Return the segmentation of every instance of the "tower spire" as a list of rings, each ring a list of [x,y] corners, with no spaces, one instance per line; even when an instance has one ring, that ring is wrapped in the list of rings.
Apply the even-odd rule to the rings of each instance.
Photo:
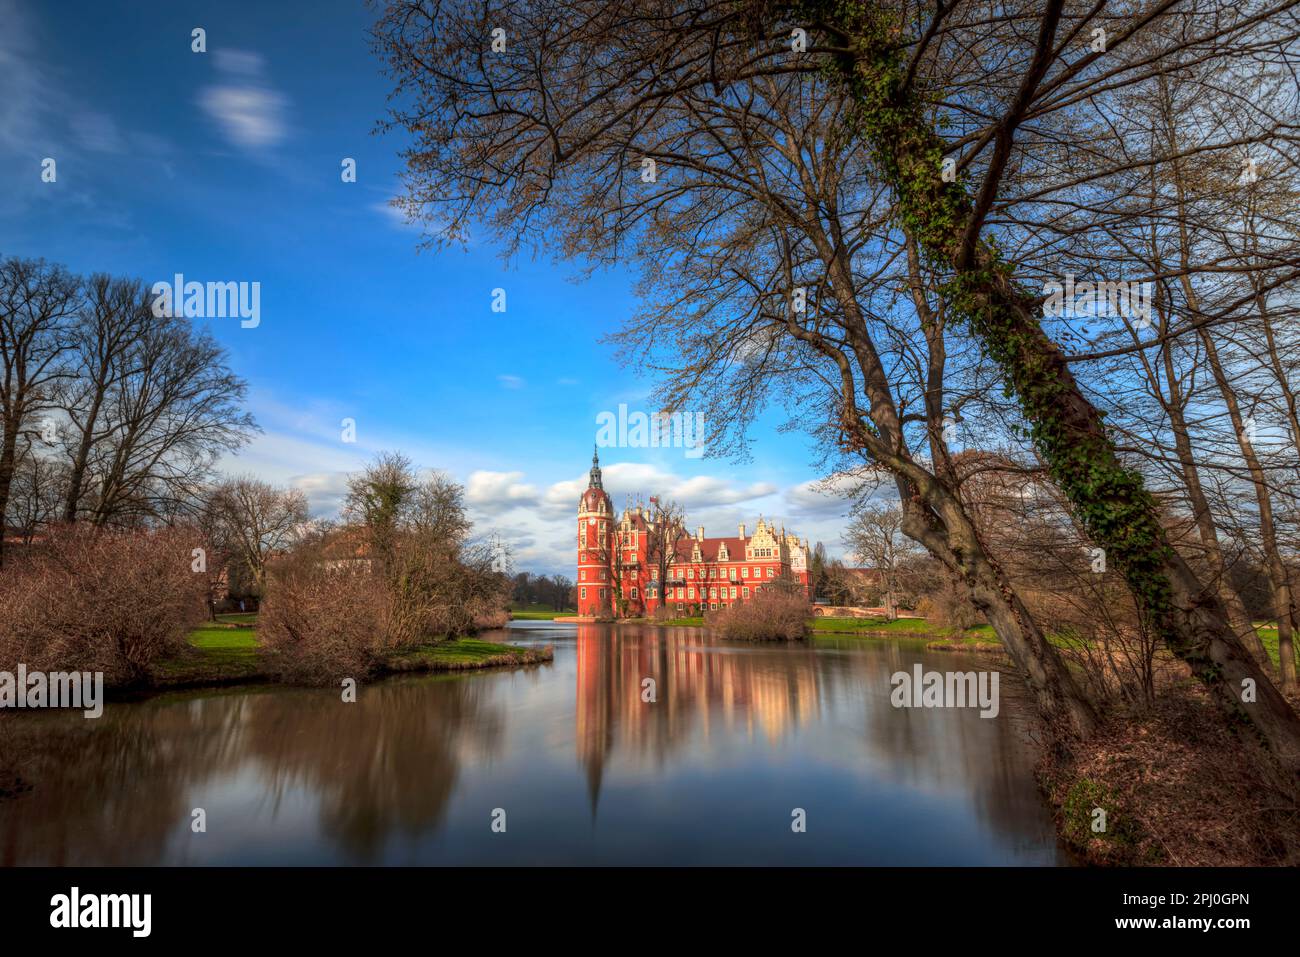
[[[603,489],[602,480],[602,475],[598,458],[598,448],[594,444],[593,453],[592,466],[590,472],[589,488]]]

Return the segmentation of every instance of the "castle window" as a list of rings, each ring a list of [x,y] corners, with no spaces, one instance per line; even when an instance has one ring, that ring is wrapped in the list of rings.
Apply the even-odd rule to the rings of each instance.
[[[638,588],[634,585],[631,589],[631,598],[635,600],[638,598]]]
[[[688,590],[688,597],[694,600],[695,596],[695,588],[691,586]]]
[[[742,575],[745,579],[749,577],[749,567],[747,566],[742,569]]]
[[[770,567],[767,570],[767,578],[773,578],[775,574],[775,570]]]
[[[737,597],[737,590],[734,586],[730,588],[730,597],[733,599]]]
[[[586,594],[587,590],[585,587],[580,587],[580,599],[585,600],[587,596]]]
[[[746,586],[742,590],[744,598],[750,598],[750,588]]]

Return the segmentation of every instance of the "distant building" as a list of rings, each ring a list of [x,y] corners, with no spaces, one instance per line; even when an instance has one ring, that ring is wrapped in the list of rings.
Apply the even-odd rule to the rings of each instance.
[[[809,594],[810,553],[807,542],[760,519],[751,536],[741,524],[735,537],[707,538],[701,525],[693,536],[681,531],[671,537],[674,552],[666,563],[666,578],[662,582],[654,544],[665,540],[655,525],[655,512],[637,506],[617,515],[603,486],[598,456],[594,452],[588,487],[581,497],[578,510],[577,573],[578,609],[579,617],[642,617],[665,605],[683,614],[693,606],[714,611],[748,599],[780,580],[792,582]]]

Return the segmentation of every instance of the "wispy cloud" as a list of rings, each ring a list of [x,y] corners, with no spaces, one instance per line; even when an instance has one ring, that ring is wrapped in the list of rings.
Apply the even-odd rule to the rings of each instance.
[[[524,388],[527,382],[521,377],[510,374],[502,374],[497,376],[497,380],[503,388],[515,390]]]
[[[35,143],[43,131],[41,114],[46,110],[46,98],[42,95],[48,84],[35,65],[36,43],[30,23],[14,0],[0,0],[0,22],[5,26],[0,32],[0,88],[5,92],[0,98],[0,148],[29,150],[47,146],[45,142]]]
[[[93,111],[81,111],[70,118],[70,125],[73,133],[81,147],[91,152],[118,154],[126,151],[126,145],[114,119],[106,114]]]
[[[369,208],[377,213],[395,228],[407,230],[420,231],[422,227],[417,223],[410,220],[405,209],[390,200],[370,204]]]
[[[199,94],[199,105],[213,118],[228,141],[236,146],[249,151],[256,151],[273,147],[287,136],[286,116],[288,99],[272,86],[266,75],[264,59],[258,53],[235,50],[217,50],[213,55],[217,70],[221,77],[218,83],[204,88]]]

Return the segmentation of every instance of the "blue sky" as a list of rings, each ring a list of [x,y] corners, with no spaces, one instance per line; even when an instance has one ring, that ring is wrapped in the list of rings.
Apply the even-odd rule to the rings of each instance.
[[[492,246],[474,242],[467,251],[418,252],[419,233],[387,204],[397,187],[401,138],[372,133],[390,91],[365,36],[373,14],[360,0],[301,3],[0,2],[0,254],[46,257],[81,272],[103,271],[157,281],[182,272],[188,280],[260,282],[261,323],[245,330],[236,318],[208,320],[237,373],[250,383],[250,409],[266,432],[222,467],[303,488],[320,514],[334,512],[345,476],[381,449],[400,449],[422,467],[444,468],[465,485],[480,531],[496,530],[512,546],[516,568],[573,575],[573,518],[602,411],[646,410],[650,382],[617,365],[600,336],[617,329],[634,308],[631,274],[610,271],[576,284],[573,267],[544,260],[504,263]],[[807,438],[776,434],[774,417],[755,430],[752,463],[686,458],[680,449],[603,449],[606,483],[619,506],[630,491],[674,497],[712,534],[734,534],[738,521],[752,525],[760,512],[838,553],[844,504],[815,490],[814,451]],[[356,159],[357,183],[343,183],[339,174],[344,157]],[[41,163],[47,156],[57,162],[57,182],[41,182]],[[206,29],[207,53],[191,52],[191,30]],[[507,290],[506,313],[490,310],[494,288]],[[356,443],[341,441],[345,417],[356,422]]]

